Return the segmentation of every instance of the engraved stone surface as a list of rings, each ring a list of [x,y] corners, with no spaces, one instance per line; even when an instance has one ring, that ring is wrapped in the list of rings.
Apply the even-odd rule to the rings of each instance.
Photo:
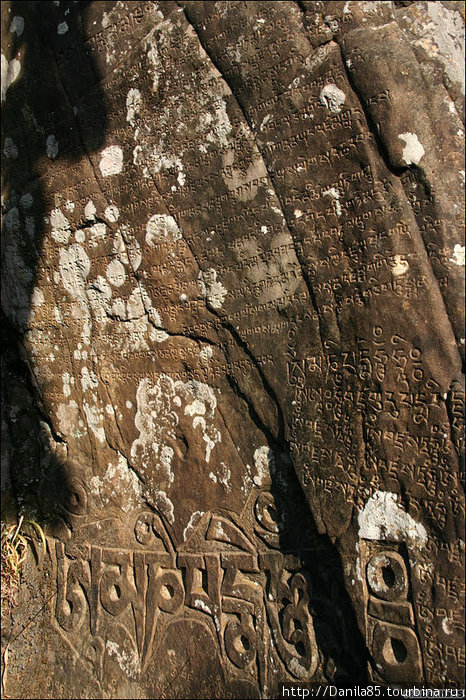
[[[2,316],[4,330],[2,490],[26,518],[39,522],[47,534],[47,552],[39,544],[27,559],[19,603],[3,632],[8,648],[7,694],[11,697],[210,697],[243,698],[276,697],[282,683],[462,686],[464,673],[464,103],[464,8],[459,2],[220,2],[2,2],[2,157],[3,161]]]

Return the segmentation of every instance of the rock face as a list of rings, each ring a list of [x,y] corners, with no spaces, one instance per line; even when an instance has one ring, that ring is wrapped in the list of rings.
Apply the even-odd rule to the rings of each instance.
[[[286,2],[3,2],[2,11],[3,200],[4,432],[5,491],[14,495],[21,512],[46,528],[48,548],[27,561],[21,600],[5,635],[9,644],[7,692],[11,697],[274,697],[282,682],[462,685],[464,670],[463,477],[461,473],[464,417],[463,70],[464,20],[457,2]]]

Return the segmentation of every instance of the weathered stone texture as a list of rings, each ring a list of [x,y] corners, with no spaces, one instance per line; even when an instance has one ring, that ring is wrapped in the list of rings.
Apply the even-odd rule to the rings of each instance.
[[[3,373],[4,489],[14,496],[22,512],[45,527],[49,549],[28,560],[21,601],[5,634],[9,645],[8,692],[11,697],[274,697],[281,682],[461,685],[464,671],[464,476],[462,461],[464,422],[464,104],[464,13],[457,2],[6,2],[2,3],[3,311],[7,339]]]

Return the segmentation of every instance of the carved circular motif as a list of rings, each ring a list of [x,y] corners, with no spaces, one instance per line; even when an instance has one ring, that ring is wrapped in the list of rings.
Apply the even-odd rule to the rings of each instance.
[[[372,556],[367,565],[366,571],[367,581],[371,591],[374,595],[388,601],[393,601],[406,598],[408,589],[408,580],[406,566],[401,556],[397,552],[384,551],[376,554]]]
[[[277,509],[272,494],[265,492],[259,495],[255,504],[255,512],[258,522],[269,532],[278,533],[279,531],[277,520],[278,516]]]
[[[145,545],[149,544],[153,536],[152,530],[153,518],[153,514],[146,512],[139,515],[136,521],[134,529],[135,538],[140,544]]]

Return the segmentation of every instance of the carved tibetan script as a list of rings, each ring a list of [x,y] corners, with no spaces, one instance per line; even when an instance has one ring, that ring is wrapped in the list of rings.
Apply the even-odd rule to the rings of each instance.
[[[7,337],[4,372],[6,457],[10,490],[22,512],[47,530],[47,549],[29,569],[30,597],[15,611],[7,692],[50,697],[274,697],[281,683],[461,686],[464,670],[464,470],[464,258],[462,48],[464,21],[459,2],[233,2],[3,2],[2,151],[4,160],[3,307]],[[41,648],[25,669],[23,641]],[[29,626],[26,608],[42,610]]]

